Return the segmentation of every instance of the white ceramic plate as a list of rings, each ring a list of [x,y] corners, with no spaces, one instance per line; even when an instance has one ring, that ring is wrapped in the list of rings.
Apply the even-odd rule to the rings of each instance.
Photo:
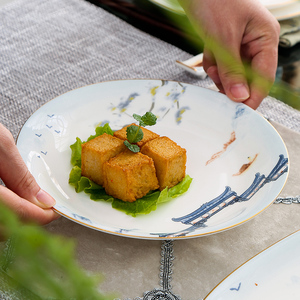
[[[271,9],[282,7],[283,7],[290,4],[297,2],[299,0],[260,0],[260,1],[266,8]]]
[[[187,238],[210,234],[233,227],[250,219],[270,205],[278,195],[285,184],[288,174],[288,156],[286,148],[281,138],[271,125],[261,115],[244,105],[234,103],[222,94],[206,89],[182,83],[159,80],[126,80],[99,83],[74,90],[60,96],[47,103],[34,113],[22,128],[17,143],[19,150],[27,165],[41,187],[53,196],[56,200],[55,210],[69,219],[92,228],[118,235],[149,239]],[[71,151],[69,146],[74,143],[77,136],[84,140],[93,133],[97,124],[107,122],[116,130],[133,121],[132,114],[136,113],[141,115],[150,110],[159,117],[157,124],[149,129],[159,134],[168,136],[187,150],[187,174],[192,177],[193,181],[187,193],[167,203],[160,205],[155,212],[134,218],[112,208],[109,203],[91,201],[85,193],[76,193],[68,183],[68,177],[71,169],[70,158]],[[247,169],[239,175],[240,169]]]
[[[299,4],[299,0],[260,0],[264,6],[270,10],[270,11],[279,21],[297,16],[300,14]],[[179,4],[177,0],[149,0],[153,3],[163,8],[178,14],[185,14],[184,10],[182,8]]]
[[[279,299],[298,300],[300,292],[300,258],[299,254],[300,248],[300,233],[299,231],[282,240],[259,254],[244,264],[221,282],[204,300],[246,300],[255,299],[259,300],[272,299]]]
[[[288,19],[290,19],[296,17],[300,15],[300,3],[298,0],[297,2],[281,7],[273,9],[270,9],[270,11],[273,15],[278,21],[282,21]]]

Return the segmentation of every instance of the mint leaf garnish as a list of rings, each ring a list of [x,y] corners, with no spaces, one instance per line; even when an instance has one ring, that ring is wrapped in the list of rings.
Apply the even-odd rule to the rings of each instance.
[[[143,138],[143,132],[140,126],[130,125],[132,126],[127,127],[126,131],[127,133],[127,139],[129,143],[136,143],[142,140]]]
[[[129,143],[126,139],[124,142],[124,143],[127,148],[131,151],[135,153],[139,152],[140,151],[140,147],[138,145]]]
[[[132,125],[126,128],[127,135],[127,139],[126,143],[124,142],[128,149],[134,152],[139,152],[136,147],[132,147],[135,146],[132,144],[135,144],[143,139],[143,132],[141,128],[141,126],[145,127],[146,126],[151,126],[156,124],[157,118],[154,114],[150,112],[146,112],[143,116],[141,116],[137,114],[133,114],[134,119],[138,121],[139,122],[139,126]]]
[[[140,125],[143,126],[152,126],[156,124],[157,118],[154,114],[150,112],[146,112],[143,116],[141,116],[134,114],[133,117],[137,120],[138,120]]]

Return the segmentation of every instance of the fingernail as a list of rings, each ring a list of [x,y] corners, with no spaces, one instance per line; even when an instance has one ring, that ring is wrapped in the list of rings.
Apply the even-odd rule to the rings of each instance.
[[[53,207],[55,204],[56,203],[54,199],[47,193],[44,190],[40,189],[36,196],[36,199],[43,205],[48,208]]]
[[[246,85],[241,83],[242,84],[237,84],[233,85],[230,89],[230,91],[233,97],[237,100],[245,100],[249,98],[249,93],[248,89]]]

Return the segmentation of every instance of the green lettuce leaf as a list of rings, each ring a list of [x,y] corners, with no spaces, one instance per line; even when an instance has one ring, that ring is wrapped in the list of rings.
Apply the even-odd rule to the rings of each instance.
[[[80,169],[81,165],[81,147],[84,142],[78,137],[77,136],[75,144],[70,145],[70,147],[72,152],[71,155],[71,164],[74,166],[78,166]],[[105,133],[112,135],[113,135],[113,131],[110,127],[108,123],[107,123],[102,126],[100,126],[96,127],[95,132],[95,134],[90,136],[87,141],[91,140],[92,139]]]
[[[134,202],[125,202],[121,200],[117,199],[114,199],[112,203],[112,207],[118,210],[122,211],[131,216],[135,217],[139,214],[147,214],[157,209],[157,201],[159,197],[160,192],[159,191],[155,191],[149,193],[145,196],[139,199],[138,199]]]
[[[186,175],[184,179],[179,183],[173,187],[169,189],[168,190],[168,197],[171,198],[175,198],[185,193],[189,188],[192,181],[192,178],[188,175]],[[163,200],[165,199],[161,199],[159,202],[161,203],[166,201]]]
[[[71,155],[71,163],[74,167],[75,166],[81,167],[81,147],[82,143],[81,139],[77,137],[75,143],[71,145],[70,146],[72,152]]]
[[[82,176],[81,175],[81,168],[79,166],[75,165],[71,170],[70,174],[69,175],[69,184],[73,185],[75,188],[76,192],[78,192],[78,188],[79,182]]]
[[[112,202],[112,207],[134,217],[135,217],[139,214],[148,214],[151,212],[156,210],[158,204],[165,203],[181,195],[187,191],[193,179],[188,175],[178,184],[170,189],[166,188],[161,192],[157,190],[149,192],[147,195],[139,199],[134,202],[125,202],[121,200],[114,198],[106,193],[103,187],[95,183],[88,178],[81,175],[81,169],[76,166],[70,171],[69,183],[73,185],[77,193],[82,192],[82,191],[89,195],[90,199],[96,201],[101,201]]]
[[[114,132],[113,131],[110,127],[108,123],[107,123],[102,126],[100,126],[96,127],[95,131],[95,135],[92,135],[86,140],[89,141],[92,139],[105,133],[112,135],[113,135]]]
[[[75,187],[76,193],[83,192],[89,195],[90,199],[96,201],[104,201],[112,203],[112,207],[134,217],[140,214],[148,214],[157,209],[157,205],[160,204],[165,203],[181,195],[187,191],[193,179],[188,175],[178,184],[170,189],[166,188],[161,192],[157,190],[149,192],[147,195],[133,202],[125,202],[106,194],[105,189],[101,186],[95,183],[88,178],[81,175],[81,146],[83,142],[78,138],[76,138],[76,142],[70,146],[72,151],[71,158],[71,163],[73,167],[70,172],[69,177],[69,184]],[[106,125],[95,128],[96,134],[89,137],[88,141],[104,133],[113,134],[113,132],[107,123]]]
[[[157,210],[157,205],[168,202],[177,197],[181,195],[187,191],[192,181],[192,179],[189,175],[185,175],[187,176],[179,183],[175,186],[169,189],[167,188],[160,192],[158,191],[153,191],[149,193],[145,196],[139,199],[134,202],[125,202],[118,199],[114,199],[112,205],[113,208],[123,211],[127,214],[135,217],[139,214],[148,214],[153,211]]]

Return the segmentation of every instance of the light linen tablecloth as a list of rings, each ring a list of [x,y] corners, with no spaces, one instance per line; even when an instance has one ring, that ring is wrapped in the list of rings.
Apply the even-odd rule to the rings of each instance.
[[[70,90],[90,84],[110,80],[140,78],[175,80],[210,88],[215,87],[210,79],[201,80],[186,73],[175,65],[175,59],[184,60],[191,57],[191,55],[165,42],[144,33],[105,11],[83,0],[19,0],[0,9],[0,120],[13,134],[16,139],[22,126],[35,110],[55,97]],[[249,222],[231,230],[209,236],[193,239],[174,241],[173,249],[175,257],[171,284],[173,293],[184,299],[201,299],[217,284],[234,269],[260,251],[299,228],[300,205],[274,204]],[[45,227],[51,232],[75,239],[77,244],[77,258],[82,267],[90,272],[102,272],[106,277],[100,288],[104,291],[118,292],[121,299],[143,297],[143,293],[160,287],[160,279],[161,241],[150,241],[114,236],[83,227],[64,218],[61,218]],[[270,120],[282,136],[289,150],[291,166],[290,176],[287,184],[282,192],[283,196],[295,196],[300,194],[299,154],[300,144],[300,112],[293,109],[268,96],[257,110]]]

